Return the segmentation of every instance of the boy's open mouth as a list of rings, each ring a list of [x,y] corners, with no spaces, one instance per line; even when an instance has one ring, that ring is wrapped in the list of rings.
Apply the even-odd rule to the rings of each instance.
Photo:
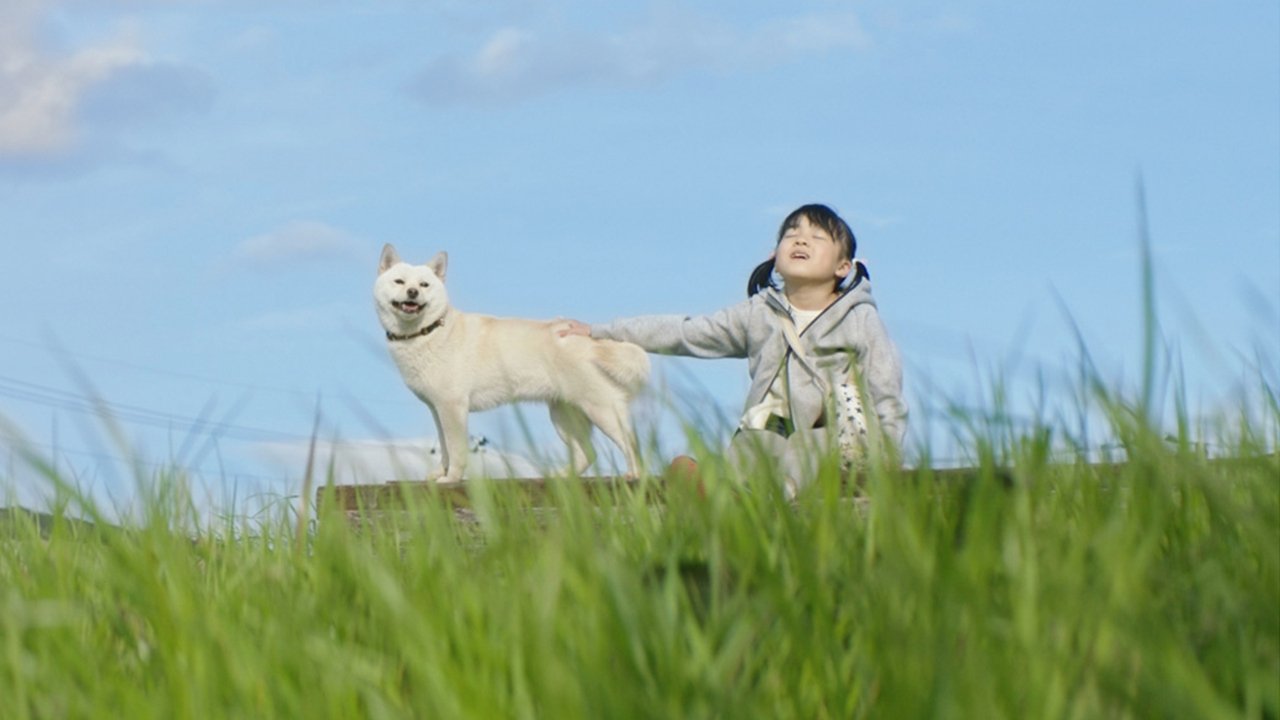
[[[801,251],[796,251],[789,256],[793,259],[801,260],[805,260],[809,259],[809,254],[805,252]]]
[[[393,301],[391,303],[393,307],[402,312],[408,314],[416,314],[422,311],[425,306],[414,301]]]

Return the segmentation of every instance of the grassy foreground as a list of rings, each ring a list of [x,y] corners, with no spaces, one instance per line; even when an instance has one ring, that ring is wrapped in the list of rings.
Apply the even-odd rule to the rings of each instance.
[[[1237,463],[1221,464],[1130,430],[1130,463],[1113,473],[1082,465],[1048,465],[1042,444],[1021,437],[982,448],[983,472],[968,482],[940,482],[924,473],[905,478],[873,468],[857,503],[843,497],[832,474],[790,506],[765,471],[742,487],[716,477],[716,457],[707,456],[708,497],[677,487],[656,507],[635,493],[598,508],[570,483],[555,491],[553,514],[532,512],[514,488],[476,486],[477,524],[461,523],[438,501],[357,531],[340,514],[323,514],[301,529],[290,523],[192,530],[178,493],[158,492],[144,524],[126,529],[57,522],[46,537],[34,523],[17,521],[0,534],[0,700],[5,718],[119,717],[148,718],[864,717],[1280,717],[1280,459],[1242,440]],[[994,469],[1012,466],[1012,482]]]

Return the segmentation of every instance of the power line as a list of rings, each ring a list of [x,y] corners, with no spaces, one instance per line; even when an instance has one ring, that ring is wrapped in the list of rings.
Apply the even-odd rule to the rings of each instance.
[[[0,335],[0,341],[20,345],[90,362],[120,367],[149,375],[162,375],[178,379],[250,390],[273,392],[295,395],[305,395],[305,392],[280,388],[228,381],[162,368],[152,367],[112,358],[73,352],[52,343],[43,343]]]
[[[166,472],[181,471],[193,477],[202,477],[213,474],[205,468],[178,462],[163,462],[133,458],[128,458],[101,452],[61,447],[42,442],[24,441],[24,445],[29,448],[39,448],[49,453],[49,459],[67,456],[75,456],[90,459],[102,463],[110,463],[132,469],[147,469],[153,472]],[[289,481],[289,477],[285,475],[274,476],[228,469],[219,469],[217,475],[227,479],[256,481],[262,483],[277,483]],[[9,465],[14,464],[14,455],[22,456],[13,448],[9,448]]]
[[[207,435],[225,439],[249,442],[292,442],[309,440],[308,436],[200,418],[194,418],[150,409],[134,405],[113,402],[0,375],[0,396],[19,401],[92,416],[103,420],[180,431],[193,435]]]

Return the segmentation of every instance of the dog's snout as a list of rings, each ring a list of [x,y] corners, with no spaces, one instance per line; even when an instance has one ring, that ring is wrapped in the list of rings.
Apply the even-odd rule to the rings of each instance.
[[[416,299],[419,294],[419,290],[416,288],[408,288],[407,293],[408,297],[412,299]]]

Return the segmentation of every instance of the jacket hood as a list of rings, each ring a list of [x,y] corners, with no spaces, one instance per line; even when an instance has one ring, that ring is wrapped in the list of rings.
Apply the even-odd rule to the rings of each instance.
[[[821,321],[823,325],[830,323],[837,323],[861,304],[868,304],[876,308],[876,303],[872,293],[869,277],[863,276],[843,291],[837,299],[820,313],[814,323]],[[783,313],[789,313],[790,306],[783,291],[773,287],[767,287],[760,293],[771,307]]]

